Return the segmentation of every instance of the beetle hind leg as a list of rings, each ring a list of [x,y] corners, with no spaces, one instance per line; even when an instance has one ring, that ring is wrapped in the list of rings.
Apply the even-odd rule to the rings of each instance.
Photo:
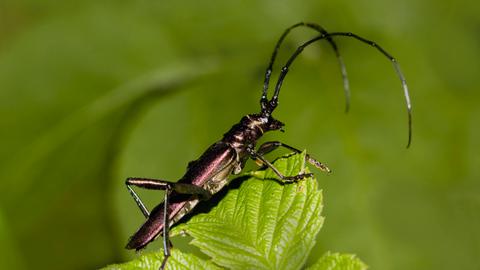
[[[163,233],[163,244],[164,258],[159,269],[162,270],[165,268],[167,261],[171,254],[170,250],[172,246],[169,239],[169,228],[168,224],[170,224],[169,207],[170,195],[172,191],[174,191],[180,194],[186,194],[197,195],[200,199],[205,200],[211,197],[211,193],[201,187],[186,183],[174,183],[158,179],[142,178],[127,178],[125,183],[130,194],[143,214],[147,219],[150,217],[150,213],[136,192],[133,190],[132,186],[135,186],[151,190],[165,190],[163,206],[163,222],[164,226]]]

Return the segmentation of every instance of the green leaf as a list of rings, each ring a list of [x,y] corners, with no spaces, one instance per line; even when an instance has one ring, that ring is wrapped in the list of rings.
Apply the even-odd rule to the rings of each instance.
[[[316,179],[310,178],[289,184],[282,184],[278,177],[271,169],[249,172],[238,189],[231,189],[218,205],[208,213],[195,215],[187,222],[174,227],[170,232],[170,236],[187,234],[193,237],[192,244],[211,257],[209,261],[202,260],[190,254],[182,254],[178,249],[172,248],[172,257],[168,260],[166,269],[216,269],[220,266],[230,269],[302,269],[315,242],[316,236],[322,226],[324,219],[321,215],[322,207],[322,192],[318,188]],[[368,267],[353,255],[347,254],[327,253],[308,270],[363,270]],[[273,164],[283,175],[295,175],[309,172],[305,164],[305,152],[279,158]],[[133,261],[123,264],[110,266],[104,269],[158,269],[164,259],[161,251],[144,255]]]
[[[195,216],[188,223],[177,226],[171,234],[183,232],[193,236],[192,244],[211,257],[214,263],[232,269],[300,269],[304,264],[310,251],[315,243],[315,238],[323,223],[323,218],[320,214],[322,209],[322,194],[317,187],[317,181],[311,178],[292,184],[282,184],[277,181],[270,179],[278,177],[269,169],[252,173],[253,177],[243,182],[239,189],[229,191],[225,198],[209,213]],[[309,171],[305,166],[305,153],[288,157],[282,157],[273,164],[285,175],[295,175],[302,171]]]
[[[365,270],[369,267],[364,263],[353,254],[346,254],[332,253],[328,252],[322,256],[316,263],[306,270]]]
[[[208,261],[203,260],[191,254],[187,254],[183,253],[176,249],[172,249],[172,253],[168,260],[168,269],[200,270],[207,269],[213,269],[211,270],[222,269]],[[163,260],[163,252],[157,252],[145,254],[140,257],[139,258],[124,264],[113,265],[103,268],[103,270],[114,270],[121,269],[125,270],[142,269],[147,269],[158,270]]]

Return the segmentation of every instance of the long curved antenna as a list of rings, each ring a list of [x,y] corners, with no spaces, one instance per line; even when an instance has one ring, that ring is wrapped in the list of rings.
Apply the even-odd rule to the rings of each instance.
[[[333,33],[323,34],[304,43],[297,48],[297,49],[288,60],[284,67],[282,68],[276,85],[274,94],[269,103],[266,110],[270,113],[275,109],[278,103],[278,97],[283,81],[285,77],[288,72],[289,68],[293,62],[297,57],[306,47],[315,42],[320,40],[327,39],[334,36],[344,36],[354,38],[375,48],[379,51],[391,61],[393,65],[397,75],[401,82],[405,98],[408,116],[408,137],[407,148],[410,146],[412,138],[412,107],[407,84],[404,76],[396,59],[387,52],[380,46],[374,42],[349,32],[331,32]]]
[[[322,34],[328,35],[328,32],[321,26],[317,24],[313,23],[304,22],[300,22],[293,25],[286,29],[277,42],[274,50],[271,57],[270,62],[265,73],[265,76],[263,90],[260,102],[261,104],[262,112],[267,106],[268,101],[267,94],[268,88],[271,75],[273,68],[274,63],[280,47],[282,43],[291,30],[301,26],[310,28],[315,30]],[[332,47],[334,51],[341,70],[342,77],[345,96],[345,112],[348,112],[350,107],[350,90],[348,78],[346,68],[342,58],[339,52],[336,44],[330,36],[325,37]]]

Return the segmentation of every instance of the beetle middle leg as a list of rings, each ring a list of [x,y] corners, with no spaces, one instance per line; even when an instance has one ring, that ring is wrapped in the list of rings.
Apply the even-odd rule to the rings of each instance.
[[[301,173],[297,175],[291,176],[286,176],[284,175],[271,163],[261,154],[252,149],[247,149],[252,159],[258,160],[268,167],[271,168],[274,173],[279,177],[281,182],[284,183],[290,183],[298,181],[305,178],[312,177],[313,177],[313,173]]]
[[[163,215],[163,241],[164,259],[159,269],[164,269],[167,261],[171,254],[170,251],[171,245],[169,239],[169,211],[168,213],[170,192],[174,191],[180,194],[186,194],[197,195],[200,200],[208,200],[211,196],[210,192],[196,185],[184,183],[174,183],[156,179],[144,178],[127,178],[126,185],[129,192],[145,217],[149,219],[150,213],[140,198],[132,188],[131,186],[136,186],[142,188],[153,190],[163,190],[165,191]]]
[[[298,149],[281,142],[277,141],[270,141],[262,144],[257,151],[257,154],[264,155],[276,149],[280,146],[295,152],[296,153],[301,153],[302,151]],[[329,173],[332,171],[324,164],[318,161],[314,158],[312,157],[308,154],[306,154],[306,158],[308,162],[314,166],[322,171]]]

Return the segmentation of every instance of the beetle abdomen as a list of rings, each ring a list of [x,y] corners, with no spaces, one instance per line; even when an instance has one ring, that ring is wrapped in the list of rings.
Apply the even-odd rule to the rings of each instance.
[[[163,230],[164,226],[164,217],[163,219],[164,211],[164,205],[165,204],[161,203],[152,210],[149,217],[143,225],[139,229],[130,239],[126,247],[128,249],[136,249],[137,251],[145,247],[149,243],[155,239]],[[174,218],[175,216],[184,205],[185,201],[182,202],[170,203],[169,208],[169,215],[170,219]]]

